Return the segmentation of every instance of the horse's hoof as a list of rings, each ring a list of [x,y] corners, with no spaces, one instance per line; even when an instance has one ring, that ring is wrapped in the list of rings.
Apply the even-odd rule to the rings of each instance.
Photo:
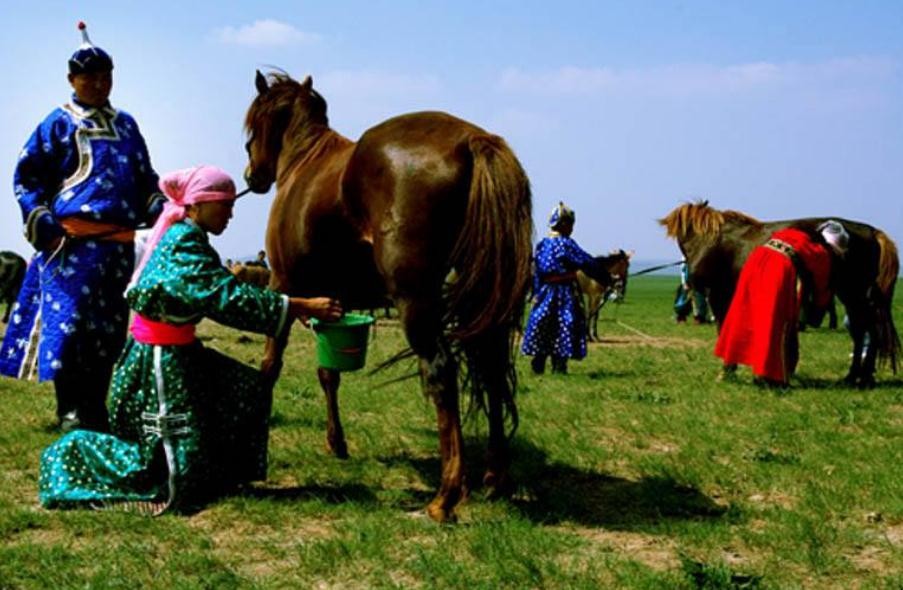
[[[848,374],[842,381],[843,384],[850,387],[856,387],[858,380],[856,376],[852,374]]]
[[[735,370],[721,370],[717,375],[715,380],[719,383],[737,383],[738,379],[737,374]]]
[[[326,450],[335,457],[339,459],[348,459],[349,455],[346,444],[344,441],[337,443],[327,440],[326,445]]]
[[[446,508],[444,505],[444,498],[436,498],[427,506],[426,511],[429,517],[433,520],[439,523],[452,523],[456,522],[457,518],[454,512],[453,508]]]
[[[491,471],[487,471],[483,478],[483,484],[486,489],[486,498],[492,500],[505,498],[509,498],[513,495],[515,487],[512,478],[506,474],[501,474]]]
[[[875,388],[876,384],[874,377],[865,377],[860,379],[857,385],[858,388],[864,390],[871,389]]]

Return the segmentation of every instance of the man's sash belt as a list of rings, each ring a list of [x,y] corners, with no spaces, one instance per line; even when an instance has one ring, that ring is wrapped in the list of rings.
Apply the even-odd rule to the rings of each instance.
[[[799,272],[801,268],[804,268],[798,255],[794,248],[789,244],[781,239],[771,238],[765,243],[765,246],[781,253],[788,257]]]
[[[173,345],[188,345],[195,341],[196,325],[191,323],[178,325],[155,321],[136,313],[133,320],[130,331],[136,341],[143,344],[168,346]]]
[[[792,259],[796,256],[796,252],[792,246],[786,242],[782,240],[774,238],[770,238],[765,245],[770,248],[777,251],[782,253]]]
[[[571,282],[576,280],[576,272],[567,273],[548,275],[541,278],[542,282],[550,284],[555,284],[566,283]]]
[[[792,263],[796,271],[797,277],[806,289],[807,293],[811,295],[811,290],[813,286],[811,275],[794,248],[789,244],[781,239],[771,238],[765,244],[765,246],[781,253],[788,257]]]
[[[100,222],[74,217],[59,219],[59,223],[70,237],[78,239],[95,239],[112,241],[126,243],[133,242],[136,230],[109,223]]]

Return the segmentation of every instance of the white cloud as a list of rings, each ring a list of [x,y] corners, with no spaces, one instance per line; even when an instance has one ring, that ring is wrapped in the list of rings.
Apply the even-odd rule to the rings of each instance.
[[[314,33],[303,32],[289,24],[272,19],[257,20],[252,24],[239,27],[226,26],[215,31],[215,36],[221,43],[251,46],[278,46],[315,43],[320,40],[320,36]]]
[[[880,86],[892,78],[898,70],[897,64],[889,60],[874,58],[845,58],[810,64],[795,62],[780,63],[760,62],[722,66],[703,64],[679,64],[646,68],[635,68],[585,67],[565,66],[554,70],[540,71],[526,71],[516,68],[510,68],[502,72],[497,84],[501,91],[551,96],[628,95],[684,97],[728,95],[775,89],[839,88],[847,90]]]

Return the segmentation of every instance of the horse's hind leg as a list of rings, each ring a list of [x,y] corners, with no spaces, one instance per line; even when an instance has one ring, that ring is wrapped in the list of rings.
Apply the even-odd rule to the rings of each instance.
[[[853,341],[853,350],[849,372],[844,379],[844,382],[849,385],[858,385],[865,376],[862,360],[862,354],[864,346],[864,341],[867,331],[867,309],[865,303],[857,305],[847,305],[849,324],[849,331]]]
[[[439,315],[441,307],[438,303],[431,304],[403,299],[398,305],[400,316],[410,345],[419,358],[424,393],[432,399],[436,407],[441,461],[441,482],[436,496],[427,507],[427,514],[436,521],[443,522],[455,519],[454,509],[465,496],[462,435],[457,382],[457,363],[442,333]]]
[[[463,449],[457,380],[457,365],[448,347],[442,345],[431,359],[420,357],[421,373],[424,379],[426,394],[432,398],[436,407],[442,466],[440,487],[436,496],[426,508],[430,517],[440,522],[455,519],[454,510],[458,503],[465,497]]]
[[[863,361],[859,380],[857,384],[859,388],[871,389],[876,385],[875,377],[877,354],[878,351],[876,335],[874,330],[869,330],[867,334],[869,338],[868,345],[864,346],[865,350],[865,357]]]
[[[505,428],[505,410],[507,405],[512,413],[511,420],[516,423],[516,409],[513,396],[512,366],[510,336],[509,330],[500,329],[495,332],[468,344],[468,362],[473,387],[482,387],[485,391],[489,428],[489,436],[486,463],[486,470],[483,477],[483,483],[487,490],[487,497],[492,498],[509,496],[514,488],[509,472],[511,460],[508,434]]]

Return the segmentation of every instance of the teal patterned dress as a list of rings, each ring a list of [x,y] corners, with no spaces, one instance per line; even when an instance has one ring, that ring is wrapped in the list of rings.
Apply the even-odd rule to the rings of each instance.
[[[130,337],[114,371],[110,395],[111,435],[79,429],[62,437],[45,450],[41,459],[39,500],[47,508],[91,507],[152,503],[155,511],[196,506],[245,482],[266,478],[268,425],[272,397],[257,370],[203,346],[199,341],[179,346],[141,344]],[[221,262],[203,230],[188,220],[173,225],[159,242],[138,281],[125,295],[132,310],[154,321],[175,324],[197,323],[204,317],[238,329],[273,335],[282,329],[288,312],[287,297],[266,289],[238,282]]]

